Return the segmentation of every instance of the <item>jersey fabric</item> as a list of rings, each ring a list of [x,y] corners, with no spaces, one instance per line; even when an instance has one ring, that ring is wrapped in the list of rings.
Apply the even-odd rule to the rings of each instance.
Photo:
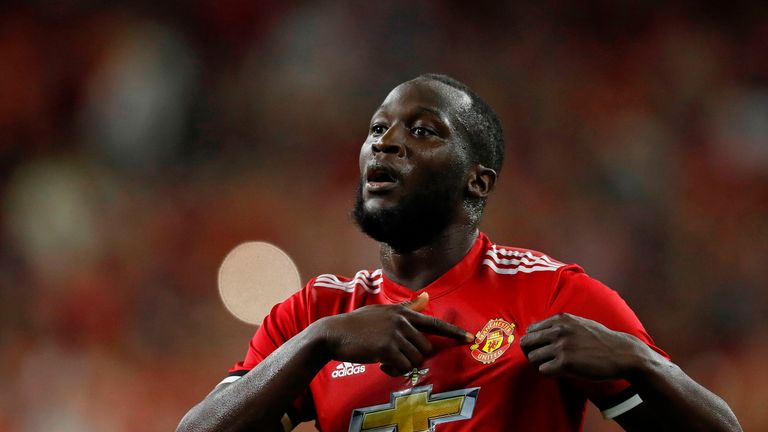
[[[518,343],[528,325],[558,313],[565,312],[597,321],[609,328],[634,335],[659,352],[635,315],[617,293],[586,274],[577,265],[566,265],[536,251],[495,245],[481,232],[464,259],[422,290],[413,291],[390,280],[379,270],[358,272],[352,279],[328,274],[315,277],[300,291],[272,309],[252,339],[245,359],[231,368],[229,382],[245,374],[283,343],[322,317],[348,312],[370,304],[395,304],[410,300],[422,292],[428,292],[430,301],[423,313],[454,324],[476,334],[474,343],[462,344],[444,337],[428,335],[434,350],[421,367],[402,377],[393,378],[383,373],[376,364],[359,364],[331,361],[316,375],[306,391],[297,398],[289,415],[293,424],[314,418],[319,431],[430,431],[447,432],[470,431],[581,431],[587,399],[593,401],[607,417],[614,417],[642,402],[625,381],[579,381],[544,377],[528,362]]]

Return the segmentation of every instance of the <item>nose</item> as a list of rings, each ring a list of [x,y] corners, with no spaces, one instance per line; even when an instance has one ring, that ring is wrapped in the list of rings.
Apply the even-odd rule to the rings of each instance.
[[[396,128],[389,128],[377,141],[372,142],[372,151],[374,155],[378,153],[391,154],[401,157],[405,155],[405,148],[402,141],[402,138],[397,136]]]

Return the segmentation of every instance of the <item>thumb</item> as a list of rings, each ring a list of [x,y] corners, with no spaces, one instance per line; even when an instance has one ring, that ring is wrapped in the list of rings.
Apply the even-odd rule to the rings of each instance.
[[[423,292],[415,298],[409,301],[403,303],[403,305],[412,310],[416,312],[420,312],[425,309],[429,300],[429,293]]]

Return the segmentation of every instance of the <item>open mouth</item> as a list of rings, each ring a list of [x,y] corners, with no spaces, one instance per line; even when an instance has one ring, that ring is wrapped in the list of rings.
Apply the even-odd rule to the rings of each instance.
[[[373,193],[386,191],[392,189],[397,185],[398,181],[397,177],[394,171],[386,166],[377,164],[368,167],[366,171],[366,178],[365,187],[367,191]]]

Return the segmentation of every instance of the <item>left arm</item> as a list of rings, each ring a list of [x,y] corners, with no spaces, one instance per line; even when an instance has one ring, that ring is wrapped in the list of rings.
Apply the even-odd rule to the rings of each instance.
[[[544,375],[555,377],[566,377],[593,380],[626,379],[638,393],[643,402],[614,419],[625,429],[629,431],[661,430],[722,431],[738,431],[742,430],[733,412],[723,400],[693,380],[676,365],[652,349],[638,338],[629,334],[611,330],[595,321],[565,313],[561,313],[530,325],[520,342],[521,347],[531,363]]]

